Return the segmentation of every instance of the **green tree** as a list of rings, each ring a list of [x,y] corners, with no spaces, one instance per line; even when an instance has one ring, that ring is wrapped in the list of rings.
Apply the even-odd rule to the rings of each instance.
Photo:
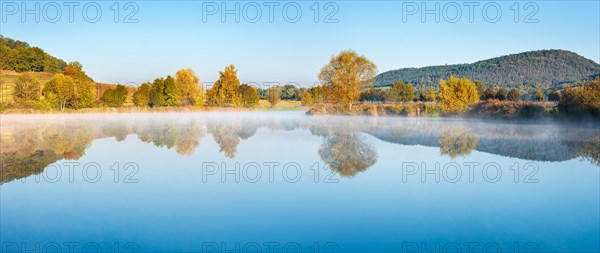
[[[179,91],[176,86],[175,81],[171,76],[167,76],[167,77],[164,81],[164,98],[165,106],[175,106],[179,104]]]
[[[543,94],[542,90],[538,89],[535,95],[535,97],[536,101],[540,102],[544,100],[544,92]]]
[[[24,104],[30,101],[36,102],[40,101],[41,93],[41,83],[37,80],[36,76],[31,73],[24,73],[19,76],[15,82],[13,93],[14,101],[20,104]]]
[[[165,87],[165,79],[161,77],[154,80],[154,81],[151,88],[148,105],[151,107],[163,106],[166,104],[165,99],[164,91]]]
[[[128,92],[125,86],[118,84],[115,89],[109,89],[102,94],[101,100],[109,106],[112,107],[121,107],[125,103],[127,98]]]
[[[242,107],[251,108],[255,107],[258,103],[260,98],[259,99],[258,93],[256,88],[247,84],[243,84],[239,86],[238,91],[241,97],[241,105]]]
[[[510,101],[512,101],[516,102],[521,100],[521,96],[517,90],[513,88],[514,89],[510,89],[507,95],[507,99]]]
[[[75,88],[76,95],[72,97],[69,101],[68,107],[73,109],[88,108],[94,107],[94,102],[96,95],[96,91],[94,87],[94,83],[92,79],[83,71],[83,66],[79,62],[75,61],[69,63],[65,68],[63,74],[72,78],[75,82]]]
[[[331,97],[334,103],[338,105],[341,109],[349,112],[352,108],[352,104],[358,101],[361,89],[365,86],[372,84],[377,72],[377,66],[365,57],[359,55],[353,51],[349,50],[340,52],[338,55],[331,58],[329,63],[322,68],[318,76],[321,83],[331,89]]]
[[[479,96],[475,84],[466,78],[459,78],[452,76],[447,80],[440,80],[440,86],[439,97],[443,113],[454,113],[463,111],[467,108],[469,104],[479,102]]]
[[[407,102],[412,101],[415,96],[414,92],[415,94],[414,86],[410,84],[405,84],[404,82],[400,81],[399,82],[395,82],[392,86],[390,91],[390,95],[392,100],[397,101]]]
[[[191,68],[178,70],[175,77],[175,83],[177,88],[179,92],[179,103],[182,105],[193,105],[202,104],[202,99],[199,84],[200,79],[199,79]]]

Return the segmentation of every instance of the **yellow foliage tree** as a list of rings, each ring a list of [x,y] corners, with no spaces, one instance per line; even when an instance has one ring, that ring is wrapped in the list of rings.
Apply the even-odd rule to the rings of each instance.
[[[353,51],[347,50],[339,53],[338,55],[331,58],[329,63],[322,68],[318,76],[319,79],[322,84],[329,87],[331,92],[333,102],[337,104],[342,109],[350,111],[353,103],[357,102],[360,96],[361,88],[372,83],[377,72],[377,66],[365,57],[360,55]]]
[[[241,106],[241,97],[238,91],[240,85],[240,81],[237,76],[237,71],[234,65],[231,65],[226,67],[224,71],[219,72],[220,76],[211,89],[207,93],[207,99],[209,105],[218,106],[228,105],[237,107]]]
[[[463,111],[467,108],[469,104],[479,102],[479,96],[475,84],[470,80],[466,78],[459,78],[452,76],[447,80],[441,80],[440,83],[439,98],[441,105],[442,111],[445,113],[455,113]]]
[[[180,105],[191,105],[202,104],[202,99],[200,91],[199,83],[200,79],[199,79],[191,68],[178,70],[175,77],[175,83],[176,87],[179,91],[179,101]]]

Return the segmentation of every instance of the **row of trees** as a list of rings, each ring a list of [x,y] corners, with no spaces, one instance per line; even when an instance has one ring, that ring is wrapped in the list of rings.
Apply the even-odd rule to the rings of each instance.
[[[199,84],[200,80],[193,70],[189,69],[184,69],[177,71],[174,78],[170,76],[155,79],[152,83],[148,82],[141,85],[132,95],[132,100],[136,106],[148,106],[152,107],[163,106],[184,106],[205,105],[212,106],[235,107],[242,107],[251,108],[256,106],[260,99],[256,88],[246,84],[241,84],[237,76],[237,71],[234,64],[226,67],[223,71],[219,72],[219,78],[211,88],[207,90],[204,96],[204,90]]]
[[[71,62],[65,67],[63,72],[57,74],[48,82],[42,86],[33,73],[25,73],[19,76],[15,82],[13,93],[14,102],[21,106],[32,108],[39,108],[43,107],[54,108],[62,111],[67,108],[74,109],[88,108],[94,106],[95,91],[93,80],[86,75],[82,68],[81,64],[77,62]]]

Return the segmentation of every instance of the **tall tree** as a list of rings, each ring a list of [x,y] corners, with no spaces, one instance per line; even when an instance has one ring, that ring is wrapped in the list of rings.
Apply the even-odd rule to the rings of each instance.
[[[237,71],[234,65],[231,65],[226,67],[224,71],[219,72],[220,77],[219,78],[212,87],[207,94],[208,105],[219,106],[227,105],[234,106],[240,106],[240,96],[238,92],[238,89],[240,85],[240,81],[237,76]]]
[[[167,76],[167,77],[164,81],[164,98],[165,106],[175,106],[179,104],[179,95],[180,95],[179,91],[176,86],[175,81],[171,76]]]
[[[75,109],[86,108],[90,108],[94,106],[94,102],[96,95],[96,91],[94,88],[94,83],[92,79],[86,74],[81,63],[75,61],[69,63],[65,68],[63,74],[72,78],[75,82],[76,89],[77,95],[72,97],[70,103],[69,107]]]
[[[322,84],[330,87],[333,101],[344,110],[351,111],[353,103],[357,102],[360,96],[360,91],[362,87],[372,84],[377,71],[377,66],[365,57],[360,55],[353,51],[347,50],[339,53],[338,55],[331,58],[329,63],[322,68],[318,76],[319,79]]]
[[[148,105],[151,107],[163,106],[166,104],[165,101],[164,91],[165,87],[165,82],[164,78],[161,77],[154,80],[151,91],[150,90],[149,103]]]

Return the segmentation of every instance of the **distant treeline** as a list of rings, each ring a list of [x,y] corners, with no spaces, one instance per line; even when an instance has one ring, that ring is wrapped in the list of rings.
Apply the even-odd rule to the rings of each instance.
[[[67,64],[61,59],[56,58],[48,54],[38,47],[32,47],[27,43],[9,38],[6,38],[0,35],[0,69],[5,70],[11,70],[19,72],[25,72],[29,71],[38,72],[48,72],[55,73],[61,71],[63,71]]]

